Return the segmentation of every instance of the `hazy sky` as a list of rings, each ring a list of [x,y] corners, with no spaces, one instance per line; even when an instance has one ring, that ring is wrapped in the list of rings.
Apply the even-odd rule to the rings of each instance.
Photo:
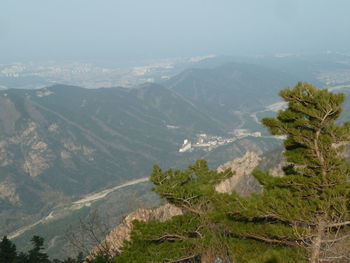
[[[41,60],[117,60],[121,61],[167,57],[213,54],[240,55],[255,54],[323,51],[327,50],[350,51],[350,0],[344,0],[0,0],[0,61]]]

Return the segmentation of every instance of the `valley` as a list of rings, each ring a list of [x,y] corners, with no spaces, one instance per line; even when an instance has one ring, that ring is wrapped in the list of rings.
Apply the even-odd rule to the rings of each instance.
[[[7,235],[9,239],[13,239],[19,236],[29,230],[40,224],[45,224],[51,221],[53,221],[63,217],[67,214],[67,210],[72,212],[78,210],[86,206],[91,206],[91,204],[99,200],[105,198],[109,194],[117,190],[130,186],[146,182],[150,179],[146,176],[145,178],[135,179],[113,187],[108,189],[106,189],[96,193],[92,193],[87,195],[81,199],[73,202],[62,207],[55,208],[51,211],[50,211],[48,215],[44,217],[32,224],[27,226],[22,227],[14,232]]]

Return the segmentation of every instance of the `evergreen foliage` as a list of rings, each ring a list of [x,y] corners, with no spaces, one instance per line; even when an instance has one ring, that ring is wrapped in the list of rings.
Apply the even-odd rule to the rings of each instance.
[[[98,256],[92,259],[88,260],[85,261],[88,263],[111,263],[114,261],[107,256],[103,255],[98,255]],[[81,261],[81,263],[85,262],[83,261]],[[80,263],[79,260],[77,263],[79,262]],[[64,263],[66,263],[65,261]],[[67,263],[69,263],[68,261]]]
[[[217,258],[221,258],[224,262],[228,262],[229,255],[226,245],[226,227],[219,223],[211,220],[209,213],[215,209],[212,199],[215,194],[214,185],[218,183],[222,180],[233,175],[228,171],[220,173],[210,170],[204,160],[199,160],[185,171],[173,170],[163,171],[157,166],[154,167],[151,180],[155,185],[153,190],[168,202],[183,209],[184,214],[176,216],[169,220],[161,223],[156,221],[146,222],[134,222],[134,230],[131,235],[131,242],[126,242],[125,246],[120,256],[115,259],[115,262],[195,262],[212,262]]]
[[[16,247],[7,237],[5,235],[0,243],[0,263],[10,263],[15,262],[16,256],[17,256]]]
[[[33,248],[26,253],[23,252],[17,253],[17,250],[15,244],[5,236],[0,243],[0,263],[59,263],[84,263],[84,258],[81,252],[76,259],[70,258],[66,258],[68,259],[62,261],[55,259],[50,262],[48,255],[43,251],[44,239],[39,236],[33,236],[31,241]]]
[[[41,237],[37,236],[33,236],[31,240],[33,247],[28,253],[28,263],[49,263],[48,255],[42,251],[43,249],[44,239]]]
[[[285,146],[285,156],[289,164],[285,169],[285,177],[273,177],[266,173],[259,171],[255,171],[255,176],[264,187],[264,192],[260,195],[252,195],[246,198],[223,196],[219,204],[227,216],[225,221],[234,235],[246,240],[252,239],[260,242],[262,246],[269,247],[273,250],[279,250],[283,248],[289,248],[295,251],[295,256],[299,257],[298,262],[306,261],[314,263],[319,262],[349,262],[349,255],[345,248],[341,251],[333,249],[349,238],[349,227],[350,223],[349,204],[350,185],[349,178],[349,164],[342,155],[345,142],[349,141],[350,127],[348,123],[341,125],[335,123],[342,111],[341,104],[345,98],[343,94],[335,94],[325,90],[318,90],[308,83],[298,83],[295,88],[281,90],[280,95],[288,104],[288,108],[279,112],[277,118],[267,118],[262,121],[274,135],[286,135]]]

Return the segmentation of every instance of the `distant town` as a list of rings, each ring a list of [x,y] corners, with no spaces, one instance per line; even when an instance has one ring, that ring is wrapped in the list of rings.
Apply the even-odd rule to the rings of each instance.
[[[180,153],[189,152],[199,149],[204,151],[209,152],[216,148],[220,146],[226,145],[240,139],[247,137],[254,137],[273,138],[279,140],[285,140],[287,137],[282,135],[278,136],[264,136],[261,132],[257,131],[256,132],[252,132],[247,129],[235,129],[232,134],[232,137],[225,137],[219,136],[209,135],[205,133],[200,133],[196,134],[195,142],[193,144],[189,139],[185,139],[182,145],[179,150]],[[177,128],[179,127],[173,126]]]
[[[189,139],[185,139],[180,149],[179,150],[181,153],[194,151],[196,149],[200,149],[208,152],[220,146],[228,144],[233,142],[239,139],[250,136],[253,137],[262,137],[261,132],[250,132],[249,130],[245,129],[236,129],[233,133],[234,136],[229,138],[218,136],[209,135],[205,133],[200,133],[196,135],[196,140],[193,144]]]
[[[13,88],[37,89],[58,83],[81,86],[87,88],[115,87],[119,86],[128,87],[133,87],[145,83],[160,81],[168,79],[172,76],[177,74],[185,68],[190,67],[196,63],[206,59],[215,57],[215,55],[205,55],[207,56],[170,58],[150,61],[140,62],[140,64],[119,66],[115,65],[108,65],[102,66],[101,63],[94,62],[89,63],[76,61],[57,61],[35,62],[24,62],[0,63],[0,89]]]

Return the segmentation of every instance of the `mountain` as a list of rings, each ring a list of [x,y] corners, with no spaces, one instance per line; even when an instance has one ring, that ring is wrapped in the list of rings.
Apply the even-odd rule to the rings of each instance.
[[[221,66],[224,64],[234,63],[251,64],[285,73],[295,76],[299,80],[306,81],[320,88],[325,87],[334,82],[344,82],[349,81],[349,77],[348,72],[350,63],[349,56],[345,54],[330,52],[325,53],[303,54],[281,54],[257,56],[237,56],[233,57],[227,56],[219,56],[212,58],[202,60],[196,64],[196,68],[213,68]]]
[[[128,89],[118,88],[89,90],[70,86],[56,86],[40,90],[18,90],[12,89],[0,92],[0,130],[0,190],[0,234],[9,233],[20,225],[27,224],[44,215],[53,207],[77,198],[85,194],[132,179],[147,176],[153,164],[159,163],[168,167],[172,162],[176,165],[185,165],[187,158],[177,152],[184,138],[199,132],[222,134],[234,125],[234,118],[228,123],[229,118],[220,119],[208,110],[195,104],[172,91],[157,85],[146,85],[137,89]]]
[[[198,102],[213,105],[219,105],[226,110],[239,109],[252,111],[272,103],[278,100],[278,91],[287,86],[293,86],[299,79],[295,76],[283,72],[258,65],[239,63],[228,63],[212,68],[197,68],[189,69],[168,80],[164,85],[184,96]]]

